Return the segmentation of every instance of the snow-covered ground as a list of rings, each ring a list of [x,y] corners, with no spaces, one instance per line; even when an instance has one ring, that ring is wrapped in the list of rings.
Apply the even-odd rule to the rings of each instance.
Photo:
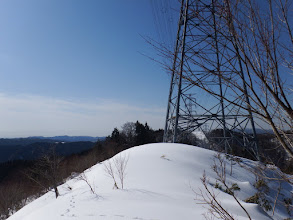
[[[180,144],[148,144],[125,150],[108,161],[96,165],[86,171],[83,180],[77,177],[58,187],[61,195],[56,199],[53,192],[49,192],[24,207],[8,219],[11,220],[30,220],[101,219],[112,219],[171,220],[206,219],[203,215],[208,212],[208,206],[201,203],[196,193],[205,192],[200,179],[205,171],[207,177],[212,185],[216,183],[216,175],[211,168],[215,159],[215,152],[197,147]],[[238,198],[243,200],[255,194],[256,190],[253,185],[256,177],[246,169],[256,167],[258,163],[242,158],[242,167],[236,162],[232,168],[232,175],[230,175],[230,161],[227,159],[227,180],[228,184],[237,183],[241,190],[235,192]],[[113,162],[115,158],[128,158],[124,189],[113,189],[114,183],[112,179],[105,171],[105,163]],[[249,219],[231,195],[209,185],[210,189],[216,194],[219,202],[237,219]],[[271,219],[272,211],[267,214],[256,204],[241,202],[253,219]],[[293,186],[284,182],[277,199],[292,198]],[[285,208],[276,205],[274,219],[284,219],[289,217]],[[273,202],[278,191],[279,182],[269,181],[271,199]],[[116,176],[117,186],[121,187],[118,176]],[[92,187],[95,194],[91,190],[85,179]],[[271,171],[270,176],[276,171]]]

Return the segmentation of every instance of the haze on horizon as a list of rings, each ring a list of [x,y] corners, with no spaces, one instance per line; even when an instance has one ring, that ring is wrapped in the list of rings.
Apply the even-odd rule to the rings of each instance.
[[[104,136],[109,135],[114,127],[119,127],[126,122],[138,120],[143,123],[147,122],[152,128],[163,128],[169,85],[169,78],[161,66],[155,62],[147,58],[147,56],[157,58],[156,52],[142,37],[149,37],[155,39],[162,39],[158,32],[158,27],[163,26],[157,15],[173,16],[160,9],[162,1],[145,0],[137,1],[133,0],[119,1],[80,1],[76,0],[66,1],[11,0],[0,2],[0,74],[1,78],[0,83],[0,138],[11,137],[72,135]],[[176,16],[174,20],[170,19],[168,24],[170,28],[167,42],[172,43],[172,30],[176,29]]]

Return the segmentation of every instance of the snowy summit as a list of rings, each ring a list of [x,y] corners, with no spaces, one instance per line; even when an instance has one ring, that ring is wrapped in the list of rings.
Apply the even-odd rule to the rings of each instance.
[[[189,145],[177,144],[148,144],[129,149],[122,152],[110,159],[94,166],[78,176],[72,178],[59,187],[60,196],[56,199],[54,192],[49,192],[27,205],[11,216],[8,220],[39,220],[94,219],[113,219],[174,220],[205,219],[209,214],[209,205],[204,204],[202,196],[207,193],[201,179],[204,173],[208,182],[207,186],[216,197],[218,202],[236,219],[248,219],[247,215],[234,198],[224,190],[224,186],[217,180],[217,176],[212,167],[220,166],[216,152]],[[269,192],[267,200],[272,208],[266,212],[257,204],[243,202],[257,193],[255,176],[251,171],[258,167],[260,163],[241,158],[234,161],[223,155],[223,162],[226,168],[226,181],[229,186],[236,185],[239,189],[233,191],[241,204],[253,219],[285,219],[290,217],[286,209],[278,203],[274,206],[275,199],[282,201],[286,198],[292,198],[293,186],[287,182],[282,183],[282,190],[277,193],[279,182],[269,181],[267,185]],[[269,176],[279,171],[276,167],[269,170]],[[118,171],[123,171],[124,176],[120,182]],[[112,170],[113,177],[111,177],[111,168]]]

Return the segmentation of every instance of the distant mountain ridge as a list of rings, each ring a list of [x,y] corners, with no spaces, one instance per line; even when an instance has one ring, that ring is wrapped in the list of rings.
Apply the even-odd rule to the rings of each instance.
[[[101,137],[83,136],[69,136],[65,135],[63,136],[57,136],[49,137],[37,136],[27,137],[29,138],[45,140],[50,140],[66,142],[73,142],[86,141],[95,142],[99,140],[104,140],[105,138],[106,137]]]
[[[91,149],[99,139],[101,141],[105,140],[105,137],[76,136],[60,136],[50,137],[34,136],[36,137],[20,138],[0,138],[0,164],[7,161],[20,160],[33,160],[38,158],[45,153],[48,152],[53,145],[56,147],[56,152],[58,155],[65,156],[73,154],[78,153]]]
[[[104,139],[105,141],[105,137],[101,137],[81,136],[65,136],[67,135],[63,136],[46,137],[40,136],[35,136],[24,138],[0,138],[0,147],[3,146],[7,146],[16,145],[25,146],[33,143],[40,142],[52,143],[57,142],[73,142],[86,141],[95,142],[99,140],[103,141]]]
[[[76,153],[80,153],[84,151],[86,151],[94,147],[95,143],[87,141],[88,142],[56,142],[58,143],[38,142],[34,143],[24,146],[12,146],[14,145],[8,146],[0,146],[0,163],[7,162],[5,161],[24,160],[34,160],[39,158],[45,154],[49,153],[51,150],[53,146],[54,146],[56,154],[60,156],[68,156]]]

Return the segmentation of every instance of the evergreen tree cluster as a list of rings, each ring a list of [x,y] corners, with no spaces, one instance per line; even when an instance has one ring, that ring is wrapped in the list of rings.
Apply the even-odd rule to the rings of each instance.
[[[143,124],[138,121],[134,122],[136,123],[130,122],[128,122],[123,125],[121,130],[117,129],[119,128],[114,128],[113,132],[112,133],[107,139],[108,141],[112,141],[120,145],[127,145],[126,149],[128,147],[129,147],[141,145],[149,143],[162,142],[163,140],[163,131],[162,129],[156,130],[152,130],[147,123]]]

